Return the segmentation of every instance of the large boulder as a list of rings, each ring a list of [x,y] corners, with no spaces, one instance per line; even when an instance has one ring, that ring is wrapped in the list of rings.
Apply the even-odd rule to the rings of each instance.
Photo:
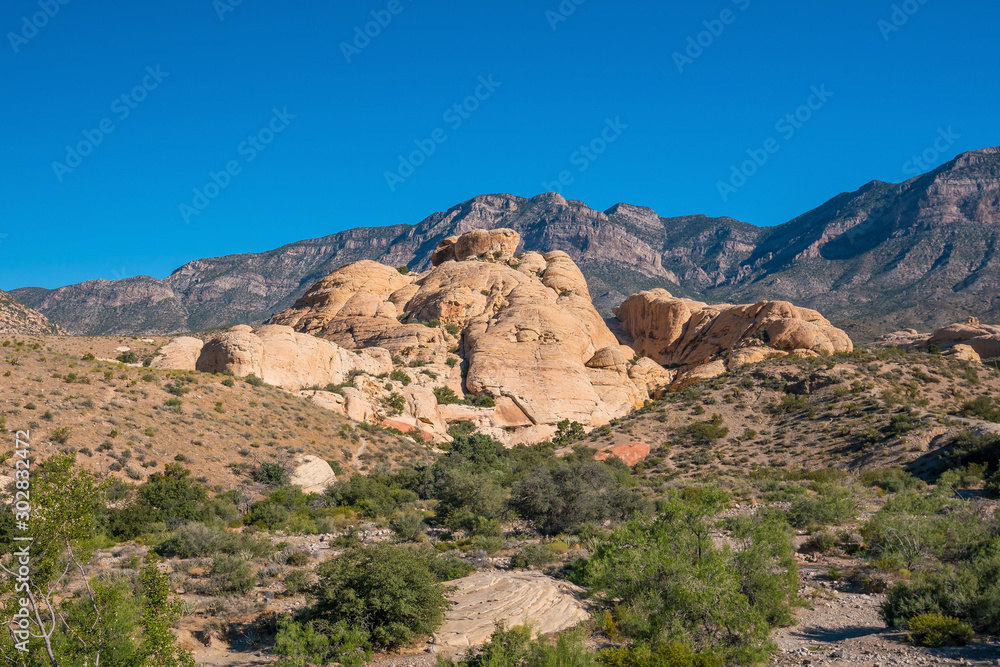
[[[385,350],[374,348],[360,352],[347,350],[329,341],[298,333],[286,326],[263,326],[255,330],[245,325],[239,325],[212,338],[203,345],[193,366],[187,355],[193,355],[197,346],[179,338],[164,348],[164,354],[155,361],[159,368],[193,369],[208,373],[227,373],[240,377],[255,375],[269,384],[293,391],[307,387],[343,384],[352,373],[383,374],[392,371],[391,355]]]
[[[1000,326],[981,324],[978,318],[970,317],[965,322],[952,324],[941,328],[930,334],[923,334],[911,329],[882,336],[875,341],[876,345],[887,347],[897,347],[907,349],[929,349],[932,345],[943,352],[954,353],[956,357],[972,361],[1000,357]]]
[[[505,228],[488,230],[480,229],[463,234],[454,242],[454,256],[457,261],[463,261],[474,259],[508,260],[513,256],[520,242],[520,236],[515,230]]]
[[[747,345],[762,343],[774,349],[790,351],[805,350],[824,355],[852,351],[854,346],[846,333],[835,327],[817,312],[780,301],[766,301],[748,305],[712,305],[673,296],[662,288],[631,295],[615,312],[624,332],[632,337],[631,345],[640,354],[649,357],[666,366],[699,366]]]
[[[305,455],[295,463],[292,469],[290,483],[301,488],[304,493],[323,493],[325,489],[336,481],[335,473],[328,462],[318,457],[310,455]]]
[[[152,367],[157,368],[194,371],[205,343],[201,339],[190,337],[179,337],[172,340],[160,349],[158,354],[151,363]]]

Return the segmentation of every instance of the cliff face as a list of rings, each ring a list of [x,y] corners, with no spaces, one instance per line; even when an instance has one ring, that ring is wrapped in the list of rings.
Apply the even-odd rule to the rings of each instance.
[[[0,334],[33,335],[57,335],[65,333],[43,315],[21,303],[3,291],[0,291]]]
[[[874,181],[855,192],[839,195],[817,208],[778,227],[760,228],[736,220],[696,215],[664,219],[651,209],[621,203],[603,212],[552,193],[526,198],[506,194],[482,195],[412,225],[353,229],[317,239],[294,243],[263,253],[194,260],[161,281],[143,276],[116,282],[91,281],[51,291],[27,288],[12,291],[15,296],[74,333],[169,333],[261,322],[296,302],[310,286],[339,267],[363,259],[421,270],[429,269],[434,250],[446,238],[477,229],[511,228],[523,238],[519,250],[562,250],[570,256],[586,277],[594,304],[606,311],[637,291],[664,287],[674,294],[706,301],[750,302],[778,298],[817,309],[861,339],[902,327],[928,329],[977,315],[985,320],[1000,318],[1000,260],[996,255],[1000,217],[1000,147],[966,153],[932,172],[898,185]]]

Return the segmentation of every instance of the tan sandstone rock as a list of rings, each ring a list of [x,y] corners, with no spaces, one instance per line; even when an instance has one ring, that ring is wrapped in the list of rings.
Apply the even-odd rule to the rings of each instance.
[[[582,589],[566,581],[558,580],[538,572],[523,571],[505,572],[493,571],[477,573],[447,583],[453,590],[447,595],[452,604],[445,612],[445,621],[434,634],[433,643],[440,646],[455,647],[477,646],[487,642],[497,623],[502,622],[508,627],[527,624],[539,635],[556,633],[576,626],[589,618],[587,607],[580,599]]]
[[[361,352],[350,351],[328,341],[298,333],[286,326],[265,325],[256,330],[240,325],[209,340],[203,347],[196,363],[196,370],[211,373],[229,372],[239,377],[255,375],[269,384],[296,392],[304,387],[343,383],[350,372],[361,372],[376,375],[389,372],[392,368],[391,356],[386,350],[374,348]]]
[[[407,363],[424,365],[426,372],[399,368],[415,383],[428,390],[447,385],[459,395],[486,394],[497,402],[488,421],[475,412],[471,421],[489,422],[490,432],[508,443],[550,438],[559,422],[567,418],[588,427],[601,425],[642,405],[652,385],[663,382],[665,377],[644,365],[642,376],[632,373],[631,354],[625,353],[591,301],[584,276],[565,252],[526,253],[516,260],[511,257],[520,240],[513,230],[477,230],[443,243],[436,258],[446,258],[454,247],[456,262],[443,259],[427,273],[402,276],[394,269],[366,261],[347,265],[320,281],[292,308],[276,315],[272,321],[322,336],[353,350],[376,346],[387,349]],[[456,415],[455,410],[434,410],[426,394],[399,389],[407,399],[406,416],[415,418],[430,431],[441,435]],[[464,385],[459,369],[444,365],[448,359],[462,359],[467,370]],[[474,261],[484,255],[488,261]]]
[[[970,348],[981,359],[1000,357],[1000,326],[981,324],[978,318],[970,317],[965,322],[952,324],[941,328],[931,334],[921,334],[913,330],[907,330],[882,336],[875,341],[876,345],[888,347],[898,347],[906,349],[928,349],[932,344],[943,352],[958,348],[955,355],[975,362],[975,357],[963,348]]]
[[[189,337],[179,337],[172,340],[160,349],[158,354],[151,363],[152,367],[157,368],[194,371],[204,345],[203,341],[197,338]]]
[[[817,312],[780,301],[762,302],[750,305],[710,305],[688,299],[673,297],[667,290],[657,289],[638,293],[627,300],[615,311],[624,331],[633,338],[632,348],[666,366],[689,366],[703,364],[740,346],[743,341],[759,336],[772,348],[786,350],[804,349],[823,354],[852,351],[854,346],[847,334],[833,326]]]
[[[304,493],[323,493],[325,489],[336,481],[336,477],[332,468],[328,462],[316,456],[306,455],[293,466],[290,483],[301,488]]]

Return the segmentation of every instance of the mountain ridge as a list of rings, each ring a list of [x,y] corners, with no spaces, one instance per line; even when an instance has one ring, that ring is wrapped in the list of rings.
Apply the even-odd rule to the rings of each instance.
[[[479,195],[411,224],[353,228],[319,238],[293,242],[270,251],[192,260],[160,280],[143,275],[118,281],[89,281],[52,290],[21,288],[10,293],[75,334],[175,333],[262,321],[294,303],[309,287],[338,267],[363,258],[422,271],[429,268],[431,255],[442,239],[476,229],[512,228],[522,236],[522,249],[564,250],[582,268],[595,304],[606,311],[637,291],[661,286],[678,295],[710,301],[781,299],[819,310],[862,340],[898,327],[930,328],[970,316],[1000,318],[1000,261],[995,252],[1000,236],[1000,147],[964,152],[935,170],[898,184],[874,180],[853,191],[840,193],[819,206],[775,227],[759,227],[732,218],[701,215],[662,217],[651,208],[620,202],[601,212],[552,192],[528,198],[505,193]]]

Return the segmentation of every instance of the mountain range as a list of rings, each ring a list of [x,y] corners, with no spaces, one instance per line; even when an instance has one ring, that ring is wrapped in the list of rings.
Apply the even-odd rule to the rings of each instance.
[[[296,302],[311,286],[338,267],[363,258],[422,271],[430,266],[432,252],[443,239],[475,229],[511,228],[521,234],[523,250],[564,250],[584,271],[595,304],[606,311],[639,290],[662,286],[674,294],[711,302],[749,302],[778,298],[818,310],[859,341],[901,327],[927,330],[971,316],[1000,321],[1000,258],[996,255],[1000,231],[1000,147],[964,153],[935,170],[899,184],[872,181],[854,192],[845,192],[797,218],[775,227],[758,227],[738,220],[697,215],[664,218],[649,208],[622,203],[602,212],[554,193],[525,198],[507,194],[480,195],[415,224],[351,229],[320,238],[292,243],[267,252],[201,259],[189,262],[162,280],[142,275],[115,281],[93,280],[52,290],[34,287],[15,288],[10,294],[71,333],[86,335],[115,334],[161,334],[217,328],[239,323],[259,323]]]

